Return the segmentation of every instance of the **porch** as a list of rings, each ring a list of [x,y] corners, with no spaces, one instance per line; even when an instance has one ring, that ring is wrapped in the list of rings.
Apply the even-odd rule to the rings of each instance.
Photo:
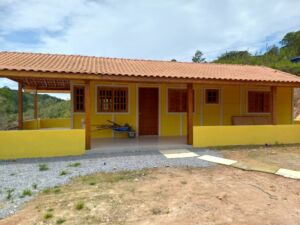
[[[141,136],[134,138],[93,138],[91,141],[91,149],[88,153],[98,152],[104,153],[119,152],[150,151],[155,151],[167,149],[172,149],[191,148],[191,145],[186,144],[186,137],[182,136],[165,137],[153,136]]]

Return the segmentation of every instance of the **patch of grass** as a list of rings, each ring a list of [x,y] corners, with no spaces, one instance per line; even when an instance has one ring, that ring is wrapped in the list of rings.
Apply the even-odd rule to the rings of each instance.
[[[51,189],[49,188],[47,188],[43,190],[43,193],[47,194],[51,193]]]
[[[6,199],[8,200],[12,200],[13,196],[12,193],[16,190],[14,189],[7,189],[6,192]]]
[[[62,218],[59,218],[56,222],[56,224],[63,224],[66,220]]]
[[[85,176],[81,178],[83,182],[87,182],[88,183],[96,181],[98,182],[109,183],[115,183],[121,181],[132,181],[137,178],[140,178],[146,175],[146,171],[144,170],[140,170],[138,171],[123,171],[116,173],[103,173],[99,176],[100,175],[93,175]]]
[[[91,186],[96,185],[96,182],[92,181],[88,184],[91,185],[93,185]]]
[[[61,189],[59,187],[56,187],[52,188],[47,188],[43,190],[43,193],[46,194],[54,193],[57,194],[61,192]]]
[[[47,212],[53,212],[55,210],[53,208],[49,208],[48,210],[47,208]]]
[[[49,168],[47,164],[40,164],[38,165],[39,167],[39,171],[45,171],[49,170]]]
[[[78,202],[77,204],[76,202],[75,209],[78,210],[82,210],[84,207],[84,203],[82,202]]]
[[[154,208],[151,210],[153,215],[158,215],[162,213],[161,209],[158,208]]]
[[[186,185],[187,183],[187,181],[181,181],[181,184]]]
[[[53,193],[57,194],[61,192],[61,189],[57,187],[56,186],[53,190]]]
[[[38,186],[36,183],[33,183],[32,186],[32,188],[36,190]]]
[[[62,170],[59,175],[62,176],[68,175],[70,172],[66,171],[67,170]]]
[[[27,189],[23,190],[23,191],[20,197],[21,198],[23,198],[27,196],[31,196],[32,194],[31,190],[30,189]]]
[[[48,214],[47,212],[44,216],[44,219],[48,220],[49,219],[53,218],[53,214],[48,212]]]
[[[74,162],[76,163],[71,163],[67,166],[70,167],[77,167],[81,166],[81,163],[79,162]]]

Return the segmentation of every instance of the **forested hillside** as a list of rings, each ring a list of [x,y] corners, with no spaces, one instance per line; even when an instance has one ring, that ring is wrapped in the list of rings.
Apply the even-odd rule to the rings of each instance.
[[[7,87],[2,87],[4,88],[0,88],[0,129],[5,129],[9,127],[17,126],[18,101],[18,94],[16,90],[12,90]],[[38,108],[39,118],[66,118],[70,117],[70,101],[63,100],[55,97],[50,96],[46,94],[38,94]],[[23,93],[24,120],[33,118],[34,100],[34,96],[29,93]]]
[[[300,75],[300,63],[293,63],[290,61],[292,57],[300,56],[300,31],[296,31],[298,32],[293,32],[287,33],[278,44],[280,45],[274,45],[267,48],[267,51],[261,54],[258,53],[254,55],[251,54],[247,51],[235,51],[227,52],[221,55],[218,59],[214,61],[215,63],[236,64],[264,65],[270,67],[298,75]]]

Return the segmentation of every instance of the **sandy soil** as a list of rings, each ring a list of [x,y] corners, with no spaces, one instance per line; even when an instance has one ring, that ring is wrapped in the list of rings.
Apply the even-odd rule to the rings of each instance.
[[[167,168],[110,174],[102,173],[76,179],[68,185],[49,190],[39,196],[24,206],[24,208],[15,215],[11,217],[0,221],[0,225],[17,224],[23,225],[36,224],[144,224],[185,225],[204,224],[208,225],[217,224],[238,224],[251,225],[265,224],[280,225],[285,224],[294,225],[299,224],[300,218],[300,182],[269,174],[254,172],[249,172],[228,167],[217,166],[210,168],[201,169],[179,168]]]
[[[280,167],[283,168],[300,171],[300,145],[296,145],[292,146],[287,145],[279,146],[271,146],[265,147],[267,146],[257,147],[238,147],[227,150],[221,149],[222,154],[226,157],[232,159],[244,162],[242,163],[256,164],[260,163],[261,164],[267,164],[270,166]]]

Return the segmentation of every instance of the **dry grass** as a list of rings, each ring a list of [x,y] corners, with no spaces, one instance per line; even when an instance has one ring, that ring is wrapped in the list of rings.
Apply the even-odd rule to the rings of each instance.
[[[300,170],[300,145],[275,145],[273,146],[254,146],[223,148],[219,148],[226,157],[232,159],[245,162],[246,163],[263,163],[268,164],[272,166],[280,167],[295,170]]]

